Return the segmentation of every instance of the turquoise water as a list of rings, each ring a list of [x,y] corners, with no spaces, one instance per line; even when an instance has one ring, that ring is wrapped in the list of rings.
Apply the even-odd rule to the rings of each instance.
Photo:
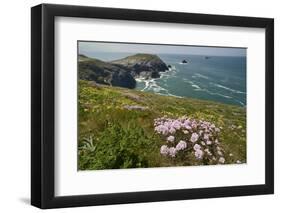
[[[144,91],[151,91],[159,94],[183,97],[189,97],[220,102],[230,104],[245,106],[246,104],[246,57],[231,57],[213,56],[208,59],[204,56],[184,55],[159,55],[164,62],[172,66],[170,70],[161,74],[161,78],[149,80],[138,79],[137,89]],[[180,63],[183,59],[187,59],[188,63],[184,64]]]
[[[189,97],[242,106],[246,106],[246,57],[212,56],[207,60],[204,55],[186,55],[164,54],[157,54],[167,65],[171,65],[170,71],[162,72],[160,79],[151,79],[147,80],[143,79],[137,79],[137,90],[152,92],[163,95],[182,97]],[[98,54],[88,55],[106,61],[118,59],[135,53],[100,53]],[[185,59],[189,62],[186,64],[182,64],[181,61]]]

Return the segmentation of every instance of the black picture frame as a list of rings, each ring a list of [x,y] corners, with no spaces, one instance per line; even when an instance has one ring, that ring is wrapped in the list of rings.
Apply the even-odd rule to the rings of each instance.
[[[113,204],[147,202],[177,200],[187,199],[210,198],[267,194],[274,194],[274,20],[270,18],[245,17],[172,12],[108,8],[96,7],[74,6],[46,4],[42,4],[31,8],[31,204],[42,209],[51,208],[70,207]],[[57,16],[69,17],[92,18],[154,22],[230,26],[258,28],[264,28],[266,36],[265,61],[266,108],[265,163],[265,184],[258,185],[232,186],[208,188],[168,190],[121,193],[65,196],[56,197],[54,194],[55,184],[54,156],[55,130],[55,104],[54,65],[55,56],[54,52],[55,48],[54,43],[54,21]]]

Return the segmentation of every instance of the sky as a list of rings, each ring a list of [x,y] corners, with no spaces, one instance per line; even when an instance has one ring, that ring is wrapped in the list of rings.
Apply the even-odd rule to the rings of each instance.
[[[109,52],[132,53],[137,53],[160,54],[179,54],[194,55],[217,56],[246,56],[246,48],[217,47],[196,46],[162,45],[145,44],[127,43],[118,43],[102,42],[82,41],[78,41],[79,51],[80,54],[91,55],[92,53],[105,52]]]

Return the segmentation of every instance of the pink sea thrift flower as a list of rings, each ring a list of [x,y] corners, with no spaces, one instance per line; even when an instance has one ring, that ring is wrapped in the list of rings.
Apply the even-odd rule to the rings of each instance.
[[[168,133],[169,129],[164,125],[160,125],[155,127],[155,131],[160,134],[166,135]]]
[[[193,133],[190,139],[191,142],[193,143],[197,141],[199,137],[200,136],[196,133]]]
[[[201,147],[199,144],[195,144],[193,147],[193,148],[195,151],[202,148]]]
[[[174,136],[169,136],[167,139],[167,141],[172,142],[174,142],[175,138]]]
[[[224,155],[223,149],[219,147],[219,140],[218,142],[219,131],[223,129],[221,127],[217,128],[213,123],[202,120],[193,119],[186,117],[182,117],[175,119],[169,118],[166,116],[158,118],[154,120],[154,129],[157,134],[164,136],[163,140],[171,144],[168,144],[161,146],[160,151],[161,155],[172,157],[176,157],[178,152],[182,150],[193,151],[187,149],[189,143],[194,143],[192,148],[196,159],[202,159],[204,155],[209,157],[205,160],[219,163],[223,163]],[[175,143],[175,146],[169,146],[173,143]]]
[[[197,124],[193,122],[192,124],[192,128],[197,128]]]
[[[169,154],[171,157],[175,157],[177,152],[176,148],[172,147],[170,147],[169,150]]]
[[[174,134],[176,131],[176,129],[174,128],[170,128],[169,131],[169,133]]]
[[[191,126],[187,125],[185,125],[185,127],[187,130],[191,130],[193,128]]]
[[[184,122],[184,125],[189,125],[190,124],[190,120],[188,119],[187,118]]]
[[[209,139],[209,134],[204,134],[204,139],[207,140]]]
[[[185,120],[185,121],[182,126],[186,129],[189,130],[193,128],[190,126],[190,121],[189,120]]]
[[[194,154],[197,160],[198,159],[202,159],[202,158],[204,154],[204,152],[200,149],[196,149],[195,153]]]
[[[176,150],[178,150],[178,151],[186,149],[187,145],[188,144],[184,141],[183,140],[179,141],[179,142],[176,146]]]
[[[172,124],[173,128],[178,130],[179,129],[181,128],[181,122],[180,122],[177,120],[175,120]]]
[[[212,143],[212,141],[208,140],[207,139],[207,143],[206,141],[207,145],[211,145]]]
[[[162,145],[160,149],[160,153],[163,155],[168,155],[169,153],[169,149],[167,145]]]
[[[219,163],[224,164],[225,162],[225,158],[221,157],[219,159]]]

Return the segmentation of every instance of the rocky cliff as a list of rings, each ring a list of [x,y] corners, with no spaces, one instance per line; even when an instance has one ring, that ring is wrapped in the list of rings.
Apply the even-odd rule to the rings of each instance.
[[[166,64],[156,55],[148,54],[134,54],[136,55],[129,56],[125,58],[118,60],[112,61],[113,64],[120,65],[124,66],[130,69],[131,74],[135,77],[156,78],[160,77],[160,76],[159,72],[163,72],[167,70],[168,70],[168,68]]]
[[[160,77],[159,72],[163,72],[169,68],[166,65],[157,55],[145,54],[136,54],[125,58],[109,62],[107,62],[93,58],[88,57],[84,55],[79,55],[78,63],[79,71],[79,79],[83,80],[94,81],[98,83],[115,86],[130,88],[135,88],[136,84],[135,77],[156,78]]]

